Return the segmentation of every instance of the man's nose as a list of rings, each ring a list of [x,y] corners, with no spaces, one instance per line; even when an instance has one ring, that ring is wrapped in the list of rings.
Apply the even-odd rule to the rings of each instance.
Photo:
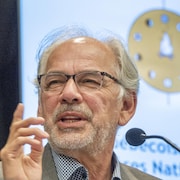
[[[82,96],[78,87],[76,83],[73,78],[70,78],[66,83],[60,95],[60,99],[61,103],[69,103],[71,104],[76,103],[80,103],[82,100]]]

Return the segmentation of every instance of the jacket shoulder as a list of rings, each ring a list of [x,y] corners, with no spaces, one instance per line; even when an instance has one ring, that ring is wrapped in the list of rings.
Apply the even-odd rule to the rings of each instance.
[[[121,163],[120,166],[121,170],[121,174],[122,180],[146,180],[144,179],[149,180],[160,180],[160,179],[154,176],[148,174],[141,171],[136,168],[131,167]]]

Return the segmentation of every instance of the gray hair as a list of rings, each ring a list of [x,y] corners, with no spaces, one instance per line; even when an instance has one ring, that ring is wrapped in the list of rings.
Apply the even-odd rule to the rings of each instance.
[[[128,54],[125,48],[118,35],[106,30],[100,33],[92,34],[94,33],[90,32],[88,28],[85,28],[81,26],[74,25],[72,26],[65,26],[61,28],[56,29],[48,34],[42,41],[38,50],[37,54],[37,58],[39,62],[38,65],[38,75],[41,74],[45,73],[45,70],[48,59],[53,50],[63,42],[72,38],[81,37],[89,37],[94,38],[99,41],[109,46],[112,50],[116,58],[117,64],[118,62],[118,66],[114,69],[117,76],[121,83],[123,90],[121,96],[127,96],[128,98],[129,92],[131,95],[133,91],[136,95],[139,89],[139,75],[136,67],[135,64]],[[39,86],[36,79],[34,83],[38,86]]]

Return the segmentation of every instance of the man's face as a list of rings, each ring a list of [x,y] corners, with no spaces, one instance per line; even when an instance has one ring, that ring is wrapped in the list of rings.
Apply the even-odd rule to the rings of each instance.
[[[97,152],[108,147],[112,149],[120,114],[121,104],[117,97],[118,97],[120,89],[118,84],[114,83],[115,82],[107,77],[104,77],[105,84],[100,89],[83,91],[76,86],[76,84],[72,78],[69,79],[61,92],[55,93],[47,91],[40,91],[39,107],[38,111],[40,116],[44,117],[46,121],[45,126],[45,130],[49,133],[50,137],[49,141],[56,151],[60,152],[64,152],[67,150],[78,150],[83,149],[92,152]],[[115,77],[116,77],[115,70],[116,63],[115,58],[111,50],[103,44],[91,38],[76,38],[67,41],[57,47],[51,54],[48,60],[46,68],[46,73],[53,72],[59,72],[71,75],[86,71],[103,71],[108,73]]]

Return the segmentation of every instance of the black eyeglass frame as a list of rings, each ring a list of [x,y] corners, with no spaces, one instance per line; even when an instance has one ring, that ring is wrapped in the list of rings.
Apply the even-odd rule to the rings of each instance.
[[[100,76],[105,76],[111,79],[118,84],[120,84],[121,86],[121,84],[120,80],[119,80],[113,76],[106,72],[94,71],[87,71],[87,73],[99,73],[102,75]],[[72,77],[75,82],[75,76],[81,73],[70,75],[62,73],[63,74],[67,77],[67,81],[66,82]],[[41,83],[41,78],[44,76],[48,75],[48,73],[44,74],[42,74],[37,76],[37,79],[40,86]],[[59,74],[57,73],[59,72],[52,72],[52,74],[55,73]],[[49,74],[51,74],[50,72]]]

